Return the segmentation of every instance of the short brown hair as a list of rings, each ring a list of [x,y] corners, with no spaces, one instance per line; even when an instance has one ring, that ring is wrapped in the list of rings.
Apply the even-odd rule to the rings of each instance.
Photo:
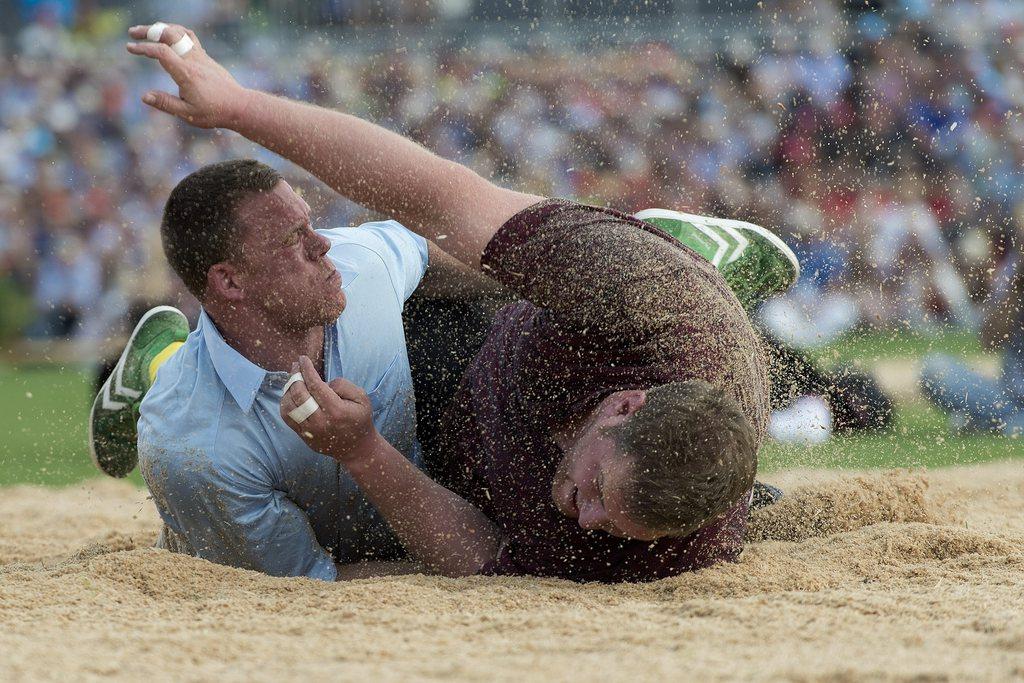
[[[723,391],[703,381],[693,380],[666,384],[648,390],[646,403],[616,431],[619,447],[634,460],[631,485],[625,496],[625,514],[650,529],[671,536],[684,536],[697,530],[706,522],[726,511],[752,488],[756,471],[757,448],[755,431],[737,403]]]
[[[161,236],[166,259],[191,292],[201,300],[205,294],[209,267],[233,257],[239,234],[235,213],[242,199],[252,194],[272,190],[282,178],[276,170],[251,158],[216,163],[203,167],[184,178],[172,191],[165,206],[161,228]]]

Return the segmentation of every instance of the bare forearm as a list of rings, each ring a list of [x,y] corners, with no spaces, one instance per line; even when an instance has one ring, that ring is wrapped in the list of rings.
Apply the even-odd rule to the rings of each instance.
[[[137,41],[126,45],[130,53],[157,60],[178,86],[178,95],[151,90],[142,97],[146,104],[201,128],[229,128],[298,164],[343,195],[374,210],[394,218],[432,241],[447,235],[445,247],[450,254],[472,268],[479,268],[480,255],[497,229],[513,215],[542,198],[497,187],[465,167],[439,157],[411,141],[356,117],[244,88],[226,70],[206,53],[194,32],[176,24],[165,27],[157,43],[146,41],[152,26],[144,25],[131,27],[128,34]],[[187,34],[195,46],[183,57],[171,48]]]
[[[426,231],[443,230],[443,225],[431,225],[445,213],[447,178],[458,173],[458,165],[440,158],[416,144],[378,126],[346,114],[250,90],[249,104],[231,127],[246,137],[300,165],[343,195],[376,211],[388,214],[411,228]]]
[[[432,569],[446,576],[463,576],[475,574],[486,564],[497,556],[500,537],[498,528],[476,507],[433,481],[400,454],[383,439],[378,437],[369,451],[346,463],[349,472],[364,493],[387,521],[411,555]]]
[[[480,510],[426,476],[386,441],[374,428],[372,402],[360,387],[340,377],[326,384],[308,356],[299,356],[298,368],[304,381],[291,383],[281,400],[280,413],[287,426],[302,437],[305,443],[315,451],[334,458],[343,464],[369,501],[375,506],[413,557],[444,575],[459,576],[475,574],[498,555],[499,530]],[[312,397],[320,408],[300,422],[293,420],[293,411]]]
[[[248,102],[230,126],[235,131],[301,166],[344,196],[373,210],[390,216],[432,241],[444,240],[446,251],[473,268],[478,267],[480,255],[496,229],[509,217],[537,199],[497,187],[464,166],[440,157],[408,139],[357,117],[255,91],[247,91]]]

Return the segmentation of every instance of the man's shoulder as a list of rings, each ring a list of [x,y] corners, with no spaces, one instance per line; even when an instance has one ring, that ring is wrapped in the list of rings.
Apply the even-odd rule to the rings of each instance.
[[[240,411],[213,367],[200,335],[193,334],[179,350],[160,368],[155,381],[141,404],[138,425],[139,460],[158,459],[164,462],[219,456],[223,451],[253,450],[247,445],[256,446],[241,420],[230,419],[232,411]],[[230,450],[222,447],[226,440],[232,443]]]
[[[140,406],[139,432],[150,431],[160,432],[167,430],[173,433],[193,432],[193,423],[210,419],[212,406],[223,401],[225,394],[225,388],[214,370],[201,335],[193,332],[186,341],[159,369],[153,384],[146,393]]]
[[[407,234],[415,234],[398,221],[389,219],[380,221],[370,221],[354,226],[340,226],[332,228],[320,228],[315,231],[332,240],[345,241],[357,243],[368,241],[372,243],[375,239],[379,239],[381,235],[398,233]]]
[[[340,248],[353,257],[384,259],[391,250],[396,240],[411,241],[420,239],[414,233],[397,221],[387,220],[363,223],[357,226],[320,229],[316,231],[331,241],[331,253]]]
[[[330,240],[330,246],[327,256],[341,273],[343,287],[350,292],[353,285],[358,289],[378,290],[381,285],[391,280],[391,274],[388,266],[389,257],[387,244],[371,223],[354,227],[343,227],[316,231]]]

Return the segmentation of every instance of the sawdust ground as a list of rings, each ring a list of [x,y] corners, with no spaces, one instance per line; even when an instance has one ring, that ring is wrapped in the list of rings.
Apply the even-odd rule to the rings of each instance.
[[[561,680],[712,679],[1024,679],[1024,468],[1020,461],[917,473],[871,473],[857,476],[826,471],[786,472],[768,477],[789,490],[787,499],[753,519],[750,544],[739,563],[645,585],[600,586],[531,579],[447,579],[421,576],[372,579],[345,584],[328,584],[302,579],[276,579],[155,550],[156,514],[144,493],[124,484],[103,480],[61,490],[22,487],[0,490],[0,680],[125,678],[154,680],[343,679]]]

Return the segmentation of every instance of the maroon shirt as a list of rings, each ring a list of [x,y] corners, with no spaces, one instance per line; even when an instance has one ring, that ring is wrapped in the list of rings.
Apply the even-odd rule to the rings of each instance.
[[[483,254],[483,269],[524,298],[499,311],[487,340],[468,368],[447,415],[443,447],[445,484],[480,508],[504,533],[499,557],[482,573],[551,576],[583,581],[648,581],[738,557],[749,507],[746,495],[728,512],[686,538],[664,538],[651,542],[618,539],[602,531],[587,531],[557,510],[550,495],[554,472],[563,454],[550,435],[571,417],[588,412],[612,391],[646,388],[677,380],[700,379],[727,390],[737,401],[757,431],[760,446],[767,418],[768,386],[762,348],[740,304],[711,264],[660,230],[618,212],[550,199],[521,211],[500,228]]]

